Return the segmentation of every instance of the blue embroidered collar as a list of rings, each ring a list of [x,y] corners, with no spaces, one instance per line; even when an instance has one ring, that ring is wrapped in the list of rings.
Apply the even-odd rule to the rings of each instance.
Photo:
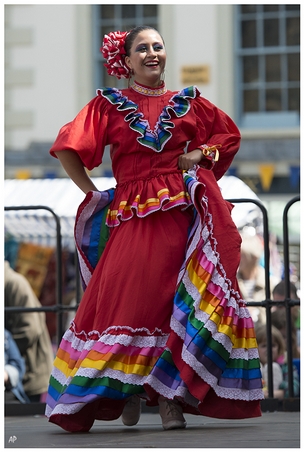
[[[187,99],[193,99],[199,96],[200,92],[195,86],[191,86],[182,90],[173,96],[170,100],[170,105],[164,106],[154,130],[151,130],[149,123],[144,117],[143,113],[138,110],[138,105],[123,95],[122,91],[116,88],[105,88],[101,90],[97,90],[97,95],[101,95],[105,98],[112,104],[117,106],[117,110],[126,112],[130,111],[125,117],[125,121],[129,122],[129,125],[131,129],[139,133],[138,142],[145,146],[150,148],[156,152],[161,152],[166,144],[172,136],[172,134],[169,129],[174,128],[174,124],[171,120],[171,113],[178,117],[181,117],[187,114],[190,109],[190,101]]]

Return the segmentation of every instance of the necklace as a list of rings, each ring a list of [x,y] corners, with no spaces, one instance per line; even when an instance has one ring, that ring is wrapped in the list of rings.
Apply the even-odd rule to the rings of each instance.
[[[167,91],[167,89],[164,83],[159,87],[157,88],[146,87],[141,85],[136,82],[134,82],[131,86],[132,89],[141,94],[149,96],[160,96],[166,93]]]

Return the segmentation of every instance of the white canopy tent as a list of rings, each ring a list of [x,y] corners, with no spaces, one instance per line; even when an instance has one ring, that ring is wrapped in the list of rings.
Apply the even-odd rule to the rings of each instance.
[[[73,237],[75,216],[79,205],[84,200],[84,195],[69,178],[58,178],[56,179],[8,179],[4,181],[4,207],[23,207],[44,206],[52,210],[60,219],[62,242],[63,246],[74,247]],[[56,242],[56,222],[51,212],[41,208],[26,210],[6,210],[4,219],[5,233],[6,237],[12,237],[18,241],[25,241],[53,247]],[[225,176],[218,182],[225,199],[233,199],[246,198],[259,200],[255,193],[241,180],[233,176]],[[239,229],[260,217],[260,209],[253,203],[236,204],[232,212],[232,217]],[[105,190],[116,186],[115,178],[97,177],[92,179],[99,190]]]

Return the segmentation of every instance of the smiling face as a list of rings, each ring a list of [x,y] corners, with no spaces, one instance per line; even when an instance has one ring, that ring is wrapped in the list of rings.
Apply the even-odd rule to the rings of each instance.
[[[166,53],[162,39],[155,29],[147,29],[138,34],[134,40],[130,51],[130,55],[126,57],[125,62],[133,71],[135,80],[139,83],[147,86],[156,87],[160,85],[161,79],[161,75],[165,69],[166,59]]]

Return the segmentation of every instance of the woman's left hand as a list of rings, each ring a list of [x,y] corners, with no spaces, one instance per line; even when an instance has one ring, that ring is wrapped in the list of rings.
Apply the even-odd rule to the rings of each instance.
[[[202,153],[200,149],[196,149],[188,153],[180,155],[178,159],[178,165],[179,169],[183,170],[187,170],[191,169],[202,160]]]

